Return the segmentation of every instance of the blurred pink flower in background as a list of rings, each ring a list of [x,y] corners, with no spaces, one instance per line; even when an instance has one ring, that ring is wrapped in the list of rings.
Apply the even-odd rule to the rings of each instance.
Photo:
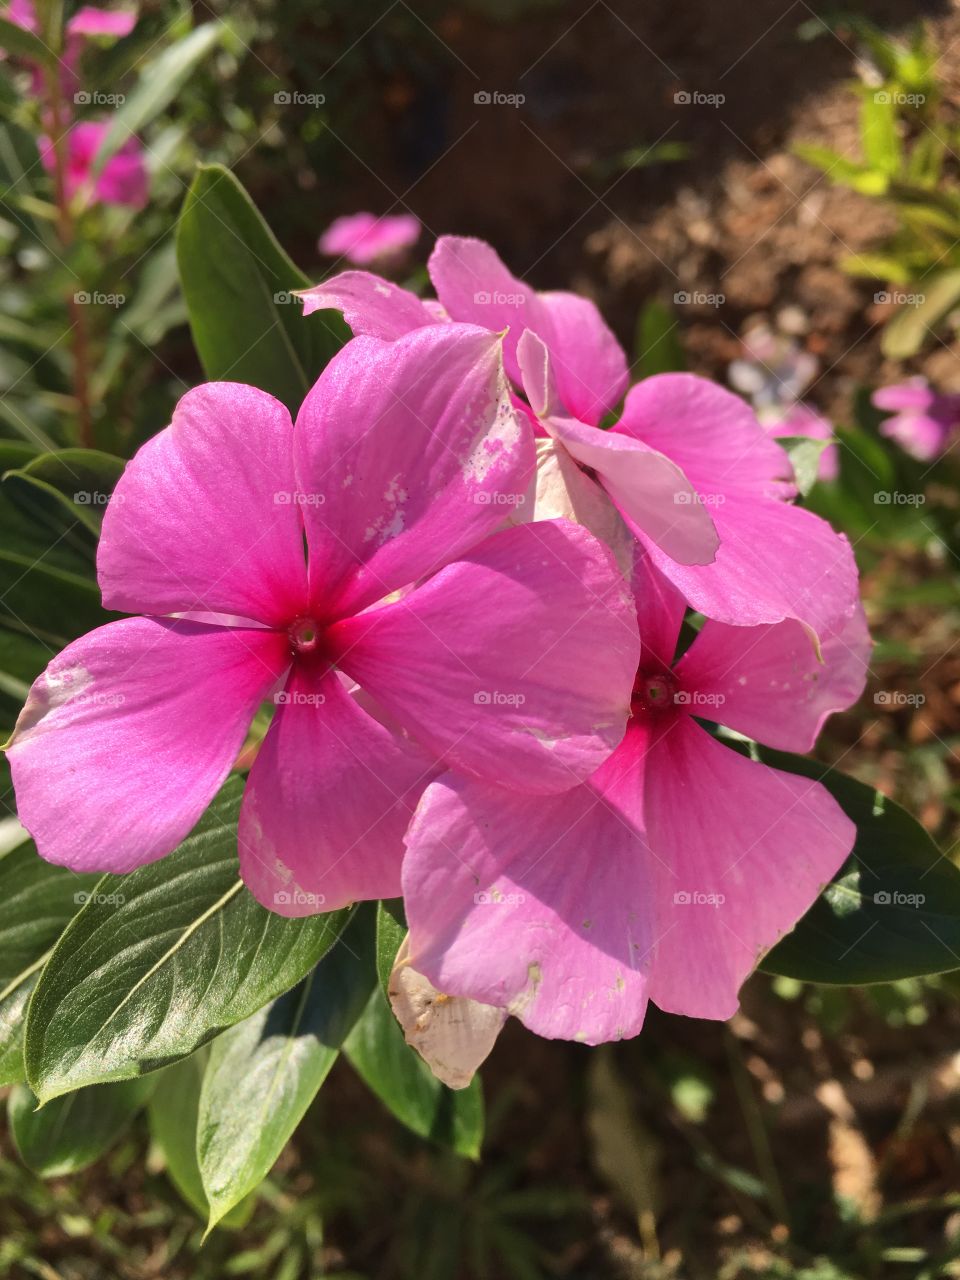
[[[72,126],[65,141],[67,150],[66,195],[70,201],[80,193],[86,193],[84,204],[101,203],[141,209],[147,204],[149,181],[141,145],[136,138],[129,138],[114,156],[109,159],[98,176],[94,176],[94,162],[101,144],[110,126],[109,121],[86,121]],[[42,163],[49,173],[55,170],[54,146],[49,138],[41,138],[39,142]]]
[[[728,380],[735,389],[750,399],[760,421],[774,438],[805,437],[817,440],[830,440],[834,434],[831,422],[800,397],[815,377],[818,369],[817,359],[789,335],[775,331],[770,325],[763,323],[751,327],[742,338],[743,355],[729,364]],[[835,445],[827,445],[821,454],[817,478],[823,482],[836,479],[839,473],[839,451]]]
[[[421,224],[413,214],[390,215],[379,217],[366,211],[337,218],[323,234],[319,242],[319,251],[331,257],[342,257],[358,265],[367,265],[376,261],[387,261],[397,258],[415,244],[420,234]]]
[[[134,28],[138,19],[137,11],[130,9],[109,10],[86,5],[68,20],[65,27],[65,43],[63,56],[60,60],[63,91],[67,97],[73,97],[79,83],[77,70],[84,46],[90,38],[120,39],[129,34]],[[36,35],[40,29],[35,7],[31,0],[12,0],[4,14],[8,21]],[[39,97],[43,90],[43,76],[40,67],[32,66],[32,93]]]
[[[880,433],[896,441],[907,453],[921,461],[931,461],[942,454],[952,433],[960,423],[960,395],[936,393],[923,376],[916,376],[904,382],[879,389],[871,396],[874,406],[891,414],[879,427]]]

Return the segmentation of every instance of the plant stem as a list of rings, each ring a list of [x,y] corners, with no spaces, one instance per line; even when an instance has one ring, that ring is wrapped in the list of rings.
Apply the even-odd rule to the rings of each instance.
[[[67,119],[59,65],[46,66],[45,72],[54,158],[55,197],[58,213],[58,231],[63,248],[69,248],[74,240],[75,228],[67,190]],[[80,445],[93,448],[94,442],[88,376],[88,339],[85,313],[71,288],[66,300],[71,326],[73,393],[77,408]]]

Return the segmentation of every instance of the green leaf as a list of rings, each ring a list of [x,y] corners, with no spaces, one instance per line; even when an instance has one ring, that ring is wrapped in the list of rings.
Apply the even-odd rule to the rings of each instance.
[[[387,993],[390,977],[399,948],[407,932],[407,928],[402,899],[384,900],[378,903],[376,926],[376,960],[378,977],[383,991]]]
[[[881,339],[882,352],[891,359],[907,359],[917,353],[949,311],[960,303],[960,269],[950,269],[917,286],[917,292],[924,294],[924,301],[921,305],[901,307],[885,327]]]
[[[14,479],[0,484],[0,623],[23,632],[46,644],[51,653],[72,639],[119,616],[103,610],[95,574],[94,541],[79,519],[64,529],[60,499]]]
[[[221,165],[201,166],[188,192],[177,228],[177,260],[194,342],[208,379],[242,381],[272,393],[294,413],[328,361],[350,335],[339,316],[323,311],[306,319],[293,292],[311,283],[284,253],[237,179]]]
[[[861,138],[865,159],[870,167],[892,176],[900,170],[902,156],[902,149],[897,127],[897,108],[891,93],[875,92],[871,89],[866,92],[861,104],[860,119]]]
[[[77,912],[99,877],[92,875],[79,875],[67,869],[54,866],[40,859],[32,842],[25,840],[0,858],[0,902],[4,903],[0,923],[0,1086],[18,1083],[26,1079],[23,1061],[23,1030],[27,1002],[48,954],[65,927]]]
[[[483,1135],[483,1103],[479,1076],[465,1089],[453,1091],[436,1080],[418,1054],[406,1044],[402,1032],[380,990],[375,990],[361,1018],[344,1044],[344,1053],[358,1074],[397,1119],[418,1135],[449,1147],[461,1155],[478,1159]]]
[[[209,1214],[209,1206],[204,1191],[197,1154],[197,1128],[202,1082],[209,1054],[205,1047],[159,1073],[157,1086],[148,1104],[148,1112],[151,1136],[165,1163],[167,1175],[183,1199],[206,1221]],[[255,1195],[245,1199],[223,1218],[222,1226],[241,1227],[248,1221],[255,1204]]]
[[[924,828],[900,806],[868,786],[812,760],[756,747],[753,753],[761,761],[794,774],[819,779],[858,828],[853,853],[798,925],[760,962],[765,972],[812,982],[842,984],[885,982],[960,968],[960,871],[942,854]]]
[[[126,141],[154,119],[174,101],[200,62],[209,56],[214,47],[223,37],[226,28],[222,22],[210,22],[201,25],[165,49],[145,67],[135,88],[113,114],[110,126],[97,152],[93,167],[94,176],[99,174],[108,160],[123,146]]]
[[[104,875],[91,899],[62,934],[35,989],[28,1012],[25,1048],[27,1077],[36,1095],[45,1101],[83,1085],[132,1078],[182,1058],[229,1026],[242,1020],[303,978],[336,940],[350,914],[345,911],[293,920],[271,913],[257,903],[238,877],[236,830],[243,784],[235,777],[228,781],[191,835],[169,856],[124,876]]]
[[[4,480],[17,478],[35,486],[41,491],[53,495],[61,505],[68,522],[80,521],[95,535],[99,534],[106,504],[125,467],[125,461],[113,455],[92,449],[68,448],[35,456],[23,466],[6,472]]]
[[[801,496],[806,496],[817,481],[821,454],[834,441],[814,439],[807,437],[779,437],[776,442],[787,451],[793,469],[796,484]]]
[[[803,143],[793,148],[796,154],[825,173],[835,185],[846,186],[865,195],[880,196],[885,194],[889,185],[889,175],[883,171],[852,161],[825,147]]]
[[[138,1080],[83,1089],[60,1098],[38,1110],[36,1100],[26,1085],[16,1085],[9,1098],[8,1113],[11,1132],[18,1152],[25,1165],[41,1177],[65,1176],[86,1168],[109,1149],[145,1104],[153,1087],[153,1081]]]
[[[680,372],[686,370],[686,359],[680,340],[680,332],[678,322],[673,312],[661,302],[654,300],[647,303],[640,312],[636,328],[635,351],[639,377],[644,378],[665,372]]]
[[[218,1038],[213,1044],[201,1094],[197,1132],[197,1149],[205,1196],[209,1203],[210,1228],[262,1182],[331,1070],[345,1038],[363,1010],[376,979],[372,962],[373,911],[360,911],[342,937],[303,982]]]
[[[0,48],[11,54],[45,66],[55,67],[58,60],[54,52],[36,35],[4,17],[0,17]]]

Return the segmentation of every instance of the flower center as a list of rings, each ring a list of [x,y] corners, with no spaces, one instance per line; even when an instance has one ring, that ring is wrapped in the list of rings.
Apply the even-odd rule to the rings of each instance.
[[[288,629],[288,634],[292,652],[296,655],[310,654],[316,650],[319,645],[321,636],[321,627],[314,618],[304,617],[294,621]]]
[[[672,673],[665,671],[639,671],[635,682],[631,702],[631,708],[634,715],[645,714],[657,714],[674,709],[677,683]]]

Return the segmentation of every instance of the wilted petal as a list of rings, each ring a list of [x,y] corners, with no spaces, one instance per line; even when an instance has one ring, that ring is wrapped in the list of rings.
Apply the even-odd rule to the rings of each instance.
[[[390,979],[388,991],[391,1007],[403,1031],[406,1042],[420,1054],[435,1077],[450,1088],[461,1089],[469,1085],[476,1071],[489,1054],[508,1015],[506,1010],[461,997],[441,993],[421,974],[409,965],[409,943],[406,937],[400,947]]]

